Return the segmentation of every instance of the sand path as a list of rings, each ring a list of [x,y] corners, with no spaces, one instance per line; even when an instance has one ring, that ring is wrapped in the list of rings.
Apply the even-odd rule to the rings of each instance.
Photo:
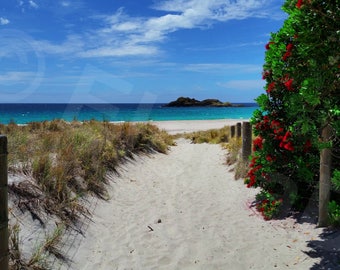
[[[267,222],[247,206],[254,198],[255,190],[246,188],[241,180],[235,181],[229,166],[224,165],[226,152],[219,146],[205,144],[195,145],[181,138],[167,155],[161,154],[139,157],[123,166],[120,171],[120,177],[115,177],[110,191],[112,198],[107,202],[99,202],[90,225],[80,245],[74,253],[73,262],[69,269],[89,270],[128,269],[142,270],[161,269],[302,269],[309,269],[317,259],[312,259],[303,252],[308,250],[307,242],[317,237],[317,232],[311,224],[295,224],[291,220]]]

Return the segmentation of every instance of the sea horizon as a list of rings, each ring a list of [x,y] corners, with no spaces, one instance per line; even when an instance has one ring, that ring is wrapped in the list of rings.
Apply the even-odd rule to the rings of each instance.
[[[50,121],[57,119],[62,119],[66,121],[71,121],[76,120],[81,121],[96,120],[100,121],[121,122],[161,121],[192,120],[242,119],[249,119],[258,106],[256,102],[236,102],[232,105],[241,105],[234,107],[163,107],[168,103],[0,103],[0,124],[7,124],[13,122],[19,124],[26,124],[32,122]]]

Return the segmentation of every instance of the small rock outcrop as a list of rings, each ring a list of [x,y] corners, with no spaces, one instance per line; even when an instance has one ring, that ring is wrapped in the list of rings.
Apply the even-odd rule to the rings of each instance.
[[[229,102],[223,102],[217,99],[207,99],[200,101],[193,98],[185,97],[179,97],[178,99],[169,103],[163,106],[166,107],[229,107],[236,106],[231,103]]]

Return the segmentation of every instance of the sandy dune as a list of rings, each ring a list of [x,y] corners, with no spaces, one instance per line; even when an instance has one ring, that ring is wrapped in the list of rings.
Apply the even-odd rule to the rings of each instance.
[[[309,269],[320,259],[313,259],[303,252],[308,250],[307,241],[316,240],[321,230],[310,224],[295,224],[293,220],[265,222],[250,205],[254,198],[255,190],[246,188],[241,180],[235,181],[229,167],[225,165],[225,153],[220,146],[207,144],[195,145],[181,138],[177,146],[172,148],[168,155],[160,154],[138,157],[121,168],[119,177],[112,177],[111,200],[107,202],[99,201],[94,213],[93,219],[79,245],[73,247],[70,252],[73,262],[68,268],[64,265],[62,269],[92,270],[125,269],[145,270],[158,269],[293,269]]]

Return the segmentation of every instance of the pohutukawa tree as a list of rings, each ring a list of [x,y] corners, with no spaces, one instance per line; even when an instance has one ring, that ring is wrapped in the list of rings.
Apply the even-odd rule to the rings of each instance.
[[[302,210],[318,187],[319,174],[320,150],[324,147],[330,147],[330,143],[320,143],[321,130],[329,124],[332,128],[334,137],[340,130],[340,91],[339,87],[340,67],[340,13],[339,0],[332,1],[316,0],[287,0],[283,6],[283,10],[289,15],[282,27],[277,33],[273,33],[266,47],[265,61],[263,73],[263,78],[266,82],[266,93],[259,96],[256,100],[261,108],[254,112],[252,120],[256,137],[254,141],[254,150],[246,183],[248,187],[261,187],[262,191],[258,195],[258,208],[268,220],[279,213],[280,208]]]

